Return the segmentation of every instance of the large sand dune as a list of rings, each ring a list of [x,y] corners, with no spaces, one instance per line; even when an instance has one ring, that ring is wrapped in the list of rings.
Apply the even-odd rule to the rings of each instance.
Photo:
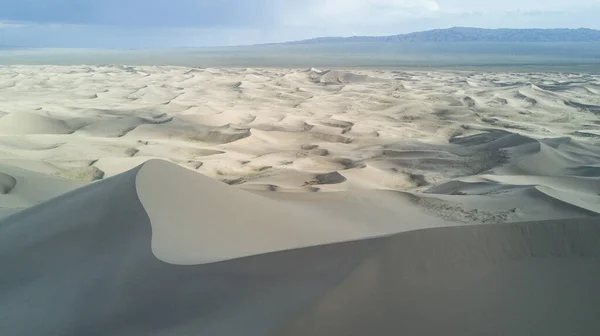
[[[0,66],[0,218],[0,328],[2,335],[440,335],[532,335],[599,335],[596,313],[600,308],[600,192],[599,77],[587,74],[426,72],[362,70],[202,69],[174,67],[84,66],[58,67]]]
[[[0,225],[0,262],[3,266],[0,311],[0,326],[7,335],[191,335],[349,335],[410,333],[424,335],[477,335],[488,332],[522,335],[540,332],[551,335],[600,333],[596,312],[600,307],[600,246],[600,229],[596,219],[586,219],[428,229],[369,239],[390,232],[446,225],[405,205],[403,199],[393,195],[398,213],[381,218],[382,205],[371,204],[393,196],[366,193],[358,204],[332,193],[317,202],[336,204],[326,211],[306,200],[277,201],[230,187],[163,161],[149,161],[140,167],[98,183],[74,191],[6,218]],[[348,216],[347,212],[362,213],[366,218]]]
[[[6,335],[190,335],[362,335],[366,334],[477,335],[489,332],[524,335],[541,332],[547,335],[581,334],[590,335],[600,332],[596,311],[600,308],[600,246],[600,228],[595,218],[585,219],[426,229],[369,239],[389,232],[445,224],[406,206],[401,197],[366,193],[358,203],[330,192],[317,200],[320,207],[305,199],[278,201],[233,188],[165,162],[150,161],[133,170],[74,191],[6,218],[0,225],[0,262],[3,266],[0,308],[0,327]],[[399,209],[382,217],[384,199],[390,202],[390,196]],[[362,213],[365,218],[348,215]]]

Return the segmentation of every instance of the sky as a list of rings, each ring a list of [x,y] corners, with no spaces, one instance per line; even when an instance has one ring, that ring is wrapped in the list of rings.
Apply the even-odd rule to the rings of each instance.
[[[333,0],[0,0],[0,46],[112,48],[127,49],[238,45],[279,42],[326,36],[389,35],[456,26],[491,28],[589,28],[600,29],[600,0]]]

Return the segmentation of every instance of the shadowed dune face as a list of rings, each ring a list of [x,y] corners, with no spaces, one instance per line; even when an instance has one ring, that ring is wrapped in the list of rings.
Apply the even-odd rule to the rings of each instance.
[[[17,180],[12,176],[4,173],[0,173],[0,194],[6,194],[10,193],[15,186],[16,186]]]
[[[186,335],[191,334],[222,335],[362,335],[366,333],[438,335],[442,330],[451,334],[478,335],[491,329],[518,336],[541,330],[550,335],[563,335],[566,330],[588,334],[600,331],[595,312],[600,308],[598,263],[600,259],[600,231],[595,218],[544,222],[428,229],[375,238],[268,253],[270,247],[262,243],[263,251],[255,250],[248,257],[207,264],[174,265],[159,259],[177,258],[176,251],[185,251],[185,246],[177,246],[180,237],[164,237],[172,245],[169,250],[156,251],[155,235],[179,234],[187,229],[179,223],[157,223],[156,213],[175,211],[168,197],[157,203],[143,194],[152,190],[143,185],[184,170],[169,163],[150,161],[139,168],[68,193],[53,200],[0,220],[0,264],[5,265],[0,280],[0,328],[9,335],[57,334],[62,335]],[[223,250],[256,241],[222,213],[210,214],[202,205],[214,206],[226,196],[231,207],[244,201],[257,207],[274,207],[271,199],[245,192],[200,176],[183,174],[182,181],[212,196],[216,202],[199,199],[197,203],[179,203],[177,210],[194,218],[197,248],[203,248],[207,242],[205,235],[215,229],[215,221],[222,219],[228,238],[216,237]],[[329,199],[333,194],[321,194],[320,204],[328,204],[329,212],[344,221],[343,212],[358,206],[349,199]],[[305,212],[320,215],[322,225],[331,224],[325,212],[301,199],[286,201],[302,204]],[[259,214],[260,208],[253,214],[283,225],[276,213]],[[287,248],[297,248],[299,230],[287,242]],[[304,235],[312,230],[323,244],[320,230],[304,226]],[[157,225],[170,225],[169,233],[157,233]],[[358,202],[368,211],[368,197]],[[278,249],[286,249],[285,240],[278,240]],[[250,210],[238,208],[240,214],[251,215]],[[416,219],[397,217],[397,221],[410,221]],[[194,196],[183,190],[181,197]]]
[[[597,220],[571,220],[492,226],[477,226],[433,229],[400,234],[386,240],[355,269],[344,281],[277,335],[363,335],[367,334],[388,335],[482,335],[486,334],[529,335],[535,334],[554,335],[583,334],[590,335],[600,333],[600,321],[595,317],[600,305],[600,267],[600,246],[598,242],[600,231]]]
[[[156,258],[151,249],[152,225],[138,198],[136,187],[137,169],[64,195],[44,204],[31,208],[0,221],[0,263],[4,267],[0,280],[0,328],[8,335],[56,334],[61,335],[167,335],[196,333],[216,335],[229,335],[233,332],[239,333],[250,327],[249,335],[265,335],[279,328],[303,308],[326,293],[328,289],[341,281],[360,260],[348,255],[364,255],[375,245],[374,241],[350,243],[338,249],[335,245],[310,248],[308,259],[301,250],[263,256],[258,259],[240,259],[232,262],[200,266],[179,266],[166,263]],[[197,225],[211,227],[198,216]],[[273,295],[274,300],[266,300],[258,294]],[[323,254],[331,257],[316,261]]]

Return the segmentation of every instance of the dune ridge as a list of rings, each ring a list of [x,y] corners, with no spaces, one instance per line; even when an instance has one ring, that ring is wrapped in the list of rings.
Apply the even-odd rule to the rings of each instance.
[[[202,264],[280,250],[376,237],[411,229],[452,225],[416,209],[411,209],[411,201],[406,197],[391,195],[380,195],[389,198],[394,197],[396,214],[410,215],[414,221],[399,224],[392,214],[387,218],[376,214],[384,208],[369,204],[369,198],[376,199],[377,194],[364,196],[364,204],[353,202],[358,209],[349,210],[353,213],[360,213],[372,221],[351,220],[349,216],[335,213],[341,212],[345,204],[353,204],[343,199],[349,195],[333,193],[309,202],[300,202],[292,197],[285,200],[257,195],[202,176],[194,172],[160,160],[153,160],[145,163],[140,167],[135,178],[136,195],[152,223],[152,248],[155,255],[163,261],[178,264]],[[337,202],[342,203],[338,210],[325,212],[313,203]]]
[[[410,332],[433,336],[442,331],[472,335],[493,329],[522,335],[542,329],[550,335],[562,335],[566,331],[593,333],[600,330],[595,314],[600,297],[597,289],[600,233],[596,218],[455,227],[405,205],[393,219],[395,232],[384,234],[372,225],[357,231],[350,212],[368,214],[382,211],[381,194],[364,195],[359,203],[335,193],[322,193],[318,202],[310,203],[306,198],[278,200],[246,192],[188,171],[168,162],[152,160],[130,171],[73,191],[0,220],[0,263],[6,267],[1,277],[0,326],[9,335],[51,333],[65,335],[183,335],[191,333],[218,335],[295,335],[299,334],[358,335],[370,330],[383,334]],[[312,222],[294,228],[275,211],[263,212],[262,208],[274,209],[276,203],[282,210],[293,205]],[[245,232],[244,224],[261,225],[270,219],[275,240],[261,241]],[[215,214],[205,212],[225,200],[243,216],[257,216],[238,223],[218,208]],[[156,191],[165,187],[158,182],[177,175],[190,190],[164,190],[164,197],[158,198]],[[186,214],[189,222],[167,221],[157,215],[175,211]],[[188,204],[176,198],[190,199],[192,191],[212,197]],[[336,225],[338,236],[323,236],[324,227]],[[194,249],[216,260],[190,259]],[[445,299],[460,303],[461,310],[448,310]],[[187,234],[196,244],[180,241]],[[277,226],[289,234],[277,236]],[[387,200],[397,208],[399,199]],[[170,181],[175,188],[183,186],[177,181]],[[354,234],[344,236],[344,229]],[[223,236],[218,233],[225,225]]]

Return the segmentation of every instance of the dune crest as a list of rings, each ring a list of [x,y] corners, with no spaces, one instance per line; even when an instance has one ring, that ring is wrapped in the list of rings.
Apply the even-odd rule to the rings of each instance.
[[[18,114],[9,114],[0,118],[0,131],[4,134],[14,135],[29,134],[68,134],[74,131],[62,120],[30,113],[22,112]]]
[[[201,264],[288,249],[375,237],[417,227],[410,223],[403,224],[392,218],[382,221],[368,223],[335,216],[335,212],[343,211],[342,207],[332,213],[321,210],[314,203],[268,198],[235,188],[164,161],[154,160],[145,163],[140,167],[135,179],[137,196],[149,217],[152,228],[152,249],[157,258],[173,264]],[[401,211],[402,205],[422,227],[449,225],[423,212],[409,210],[410,202],[399,198],[396,211]],[[320,203],[339,200],[343,207],[344,194],[332,194],[327,197],[319,199]],[[362,211],[365,217],[378,209],[367,205],[352,211]]]

